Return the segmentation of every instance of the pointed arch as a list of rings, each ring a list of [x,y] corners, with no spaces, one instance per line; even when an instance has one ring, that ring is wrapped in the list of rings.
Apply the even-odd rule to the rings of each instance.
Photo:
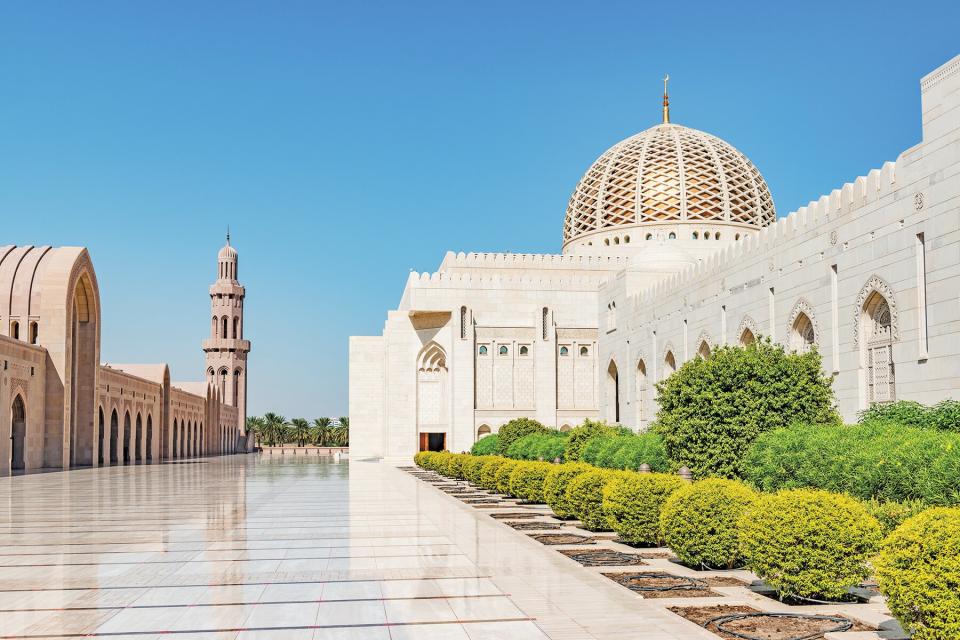
[[[738,343],[742,346],[747,346],[754,343],[760,335],[757,324],[753,318],[749,315],[744,315],[737,329]]]
[[[606,371],[606,397],[608,421],[609,420],[615,423],[620,423],[619,380],[619,372],[615,359],[611,358]]]
[[[135,434],[134,449],[135,453],[134,457],[134,461],[138,463],[142,461],[142,438],[143,434],[142,430],[143,426],[141,414],[138,412],[136,416],[135,425]]]
[[[446,431],[446,426],[448,422],[449,409],[447,400],[449,391],[448,386],[448,373],[445,350],[437,343],[431,340],[422,347],[417,357],[417,412],[418,428],[430,432],[437,432]]]
[[[10,467],[11,471],[25,470],[26,466],[26,440],[27,419],[25,402],[21,393],[17,392],[11,405],[11,440]]]
[[[117,464],[119,461],[119,432],[119,422],[117,409],[115,408],[111,411],[110,426],[110,464]]]
[[[861,338],[863,326],[862,319],[872,295],[876,292],[885,300],[889,309],[890,320],[889,325],[891,342],[898,342],[900,330],[899,323],[898,308],[892,287],[883,279],[876,275],[872,275],[863,286],[858,294],[856,302],[854,320],[854,344],[858,345]]]
[[[637,361],[636,372],[636,389],[637,411],[637,426],[638,430],[645,430],[646,426],[645,406],[648,383],[647,380],[647,371],[645,361],[641,358]]]
[[[860,308],[858,323],[861,382],[861,406],[866,407],[872,405],[896,401],[894,346],[897,339],[894,322],[895,305],[882,292],[880,288],[871,286],[862,302],[858,301]]]

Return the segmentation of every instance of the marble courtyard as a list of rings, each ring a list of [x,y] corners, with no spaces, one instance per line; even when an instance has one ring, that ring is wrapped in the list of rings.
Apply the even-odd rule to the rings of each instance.
[[[393,467],[374,463],[335,463],[326,458],[286,457],[280,460],[242,454],[173,464],[91,469],[5,478],[0,489],[0,638],[66,638],[70,637],[247,639],[468,640],[563,638],[621,638],[625,627],[635,639],[717,638],[665,610],[665,600],[645,601],[593,571],[583,567],[473,508]]]

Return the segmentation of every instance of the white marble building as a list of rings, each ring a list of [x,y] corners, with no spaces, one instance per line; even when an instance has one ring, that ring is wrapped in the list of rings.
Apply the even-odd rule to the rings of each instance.
[[[798,351],[817,345],[826,373],[832,373],[840,411],[848,421],[870,403],[909,398],[929,404],[960,393],[960,55],[921,79],[923,140],[890,161],[779,220],[762,174],[741,152],[713,136],[671,123],[665,95],[663,123],[614,145],[589,167],[572,195],[564,224],[562,255],[447,254],[435,274],[411,274],[397,309],[388,312],[382,336],[350,338],[351,449],[353,457],[407,458],[419,449],[440,448],[462,451],[515,416],[529,416],[557,429],[575,425],[590,416],[643,429],[656,414],[654,383],[693,357],[706,357],[719,344],[748,342],[763,334]]]

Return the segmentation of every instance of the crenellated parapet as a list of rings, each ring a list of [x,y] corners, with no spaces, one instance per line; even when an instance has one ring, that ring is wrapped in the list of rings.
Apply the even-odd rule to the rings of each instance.
[[[595,275],[568,275],[546,276],[539,274],[520,275],[506,274],[449,273],[441,272],[411,272],[408,277],[407,289],[487,289],[492,288],[522,290],[585,290],[594,291],[612,275],[608,272],[602,272]]]
[[[496,253],[456,253],[449,251],[445,255],[440,267],[440,272],[452,268],[517,269],[568,269],[572,270],[583,269],[614,270],[625,268],[629,262],[629,257],[618,256],[540,254]]]

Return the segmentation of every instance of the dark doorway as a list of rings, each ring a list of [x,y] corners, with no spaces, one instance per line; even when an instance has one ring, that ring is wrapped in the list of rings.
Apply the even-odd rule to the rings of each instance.
[[[12,407],[11,436],[11,471],[20,470],[25,470],[25,447],[26,425],[25,406],[21,396],[17,395],[14,400]]]
[[[104,464],[104,435],[105,421],[102,406],[98,413],[98,465],[101,466]]]
[[[142,447],[141,443],[142,435],[142,420],[140,414],[138,414],[136,419],[135,440],[135,462],[142,462]]]
[[[130,464],[130,450],[131,428],[130,413],[125,413],[123,429],[123,464]]]
[[[110,436],[110,464],[118,464],[118,416],[116,410],[114,410],[111,415]]]
[[[437,452],[446,450],[445,440],[447,435],[443,432],[435,432],[431,433],[420,433],[420,451],[432,451]]]

